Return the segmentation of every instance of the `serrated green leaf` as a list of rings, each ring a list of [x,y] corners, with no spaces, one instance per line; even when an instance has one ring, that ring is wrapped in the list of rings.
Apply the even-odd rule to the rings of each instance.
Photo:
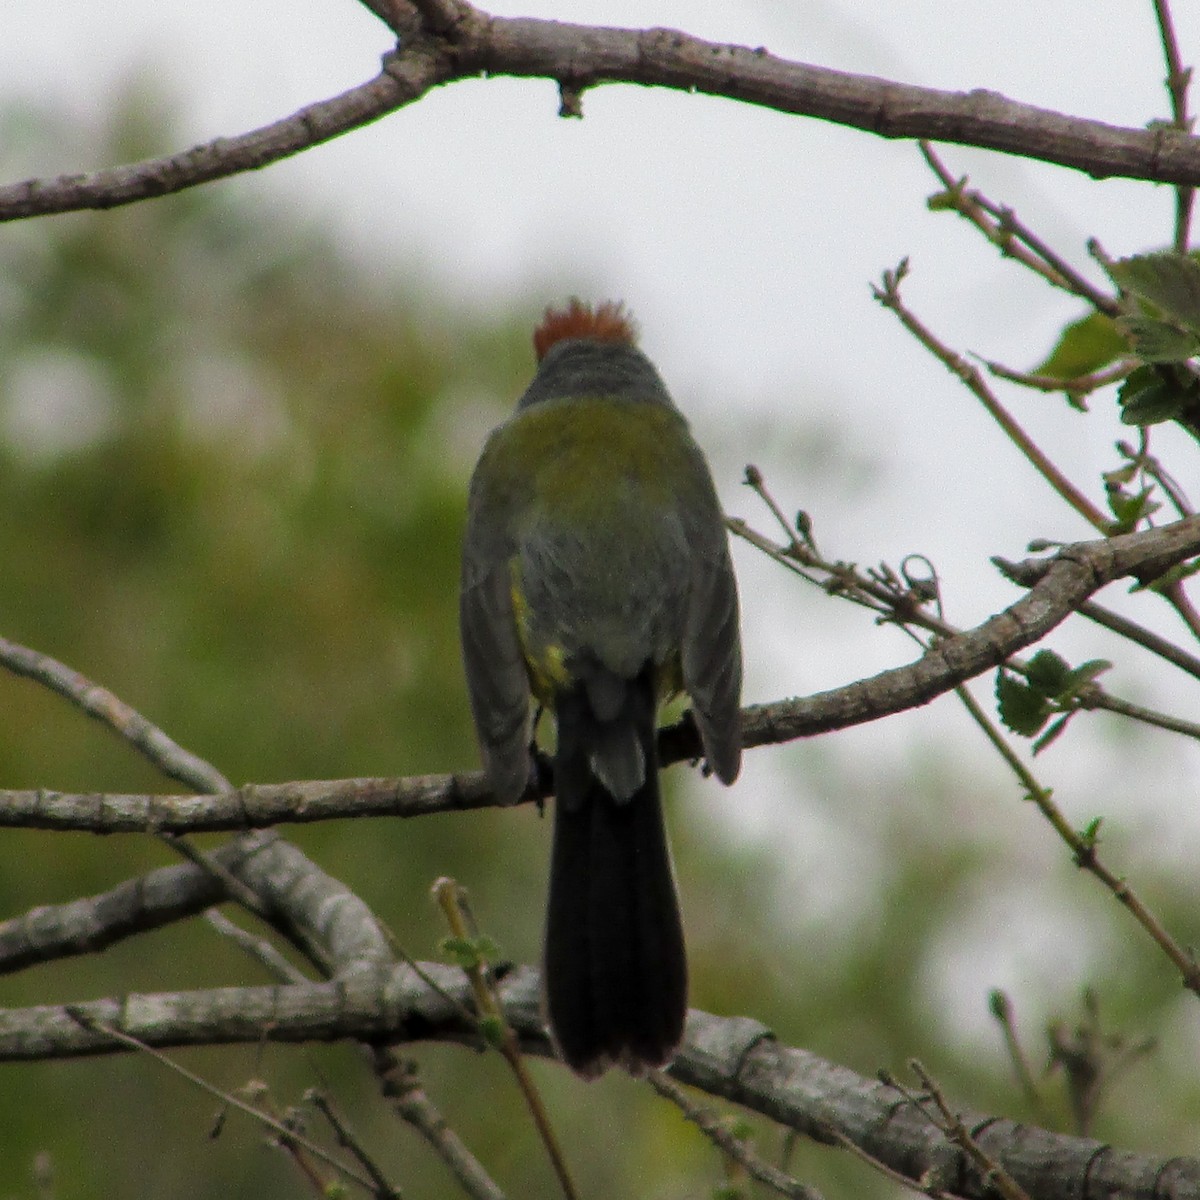
[[[1085,828],[1079,831],[1080,839],[1090,848],[1094,847],[1099,840],[1099,832],[1103,821],[1103,817],[1093,817]]]
[[[1150,363],[1183,363],[1200,352],[1200,332],[1180,325],[1173,321],[1143,314],[1123,316],[1117,320],[1118,327],[1128,340],[1131,348],[1138,357]]]
[[[1045,697],[1057,697],[1069,677],[1071,669],[1069,663],[1058,654],[1048,649],[1039,650],[1030,660],[1026,672],[1026,679],[1029,686]]]
[[[1111,486],[1106,489],[1107,498],[1110,509],[1116,519],[1116,525],[1109,532],[1115,534],[1130,532],[1146,517],[1159,509],[1161,505],[1151,499],[1153,489],[1149,487],[1143,489],[1139,492],[1131,494],[1116,486]]]
[[[474,944],[480,957],[489,962],[496,962],[504,956],[501,947],[493,938],[486,934],[479,934],[474,940]]]
[[[1200,337],[1200,265],[1188,256],[1167,252],[1161,252],[1126,258],[1110,264],[1108,270],[1111,277],[1121,288],[1153,306],[1159,313],[1196,337]]]
[[[1146,426],[1174,419],[1179,415],[1189,397],[1188,390],[1178,384],[1171,372],[1150,367],[1141,367],[1134,371],[1121,385],[1118,394],[1122,422],[1129,425]]]
[[[1108,365],[1127,352],[1127,344],[1111,318],[1104,314],[1094,312],[1065,327],[1056,345],[1044,361],[1034,369],[1034,373],[1067,380],[1092,373]]]
[[[1130,484],[1141,468],[1141,464],[1135,460],[1123,466],[1103,473],[1102,478],[1107,486],[1118,486]]]
[[[1013,732],[1026,737],[1033,737],[1043,727],[1051,712],[1049,704],[1040,693],[1004,670],[1000,670],[997,675],[996,692],[1000,717],[1004,725]]]
[[[480,955],[477,947],[473,939],[451,936],[441,939],[440,946],[443,954],[454,961],[457,965],[466,970],[472,969],[480,965]]]
[[[1109,660],[1099,659],[1095,659],[1087,661],[1070,671],[1064,690],[1059,698],[1067,698],[1076,696],[1084,685],[1091,682],[1112,668],[1113,664]]]

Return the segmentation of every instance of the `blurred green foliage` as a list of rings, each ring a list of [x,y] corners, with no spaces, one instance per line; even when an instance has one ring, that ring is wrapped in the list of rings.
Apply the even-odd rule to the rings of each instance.
[[[324,235],[263,199],[252,208],[214,186],[119,210],[29,222],[0,233],[0,630],[97,679],[237,782],[457,770],[475,764],[456,641],[457,558],[467,475],[486,430],[507,411],[532,367],[526,334],[544,296],[489,315],[450,306],[434,280],[365,272]],[[1026,1116],[1001,1056],[961,1060],[928,1003],[929,954],[985,891],[998,859],[992,833],[950,832],[961,816],[952,767],[908,781],[899,807],[891,779],[855,785],[830,760],[796,748],[776,753],[781,772],[823,773],[832,794],[855,792],[853,837],[873,864],[867,902],[822,931],[788,923],[786,844],[727,840],[716,825],[674,820],[699,1006],[762,1018],[785,1038],[867,1073],[918,1054],[961,1102]],[[126,1057],[0,1068],[0,1197],[279,1197],[305,1194],[294,1168],[247,1120],[231,1114],[213,1139],[215,1102],[147,1059]],[[443,933],[426,892],[436,876],[451,873],[469,888],[481,923],[518,961],[537,958],[548,823],[525,809],[395,822],[340,822],[285,832],[369,902],[415,956],[432,956]],[[587,1087],[548,1063],[533,1066],[588,1197],[709,1195],[724,1175],[715,1151],[645,1087],[615,1074]],[[281,1110],[325,1082],[409,1198],[454,1195],[446,1169],[382,1108],[374,1081],[352,1048],[239,1048],[178,1053],[177,1059],[231,1091],[262,1079]],[[35,685],[0,673],[0,786],[139,791],[172,790],[120,742]],[[200,922],[189,922],[88,957],[0,978],[0,1004],[23,1005],[122,993],[262,981],[262,972]],[[415,1048],[431,1096],[512,1196],[552,1195],[552,1178],[503,1063],[455,1047]],[[170,859],[156,840],[4,833],[0,916],[104,889]],[[1104,1134],[1169,1150],[1200,1106],[1195,1084],[1180,1079],[1158,1102],[1110,1117]],[[1177,986],[1142,943],[1133,945],[1144,966],[1105,994],[1120,1018],[1144,1030],[1169,1017]],[[792,1163],[831,1197],[895,1195],[895,1189],[842,1153],[802,1145]],[[143,100],[130,104],[92,153],[105,162],[143,156],[172,141]],[[54,1168],[54,1188],[38,1193],[32,1166],[42,1152]],[[778,1156],[782,1136],[759,1123],[761,1153]],[[1154,896],[1172,918],[1187,919],[1178,895]],[[39,137],[68,131],[34,122]]]

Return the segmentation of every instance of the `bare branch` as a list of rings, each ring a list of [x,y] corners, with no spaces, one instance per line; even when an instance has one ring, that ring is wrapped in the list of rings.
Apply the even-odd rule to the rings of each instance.
[[[1056,287],[1085,299],[1099,311],[1114,317],[1120,313],[1119,305],[1112,297],[1097,289],[1030,229],[1019,221],[1012,209],[995,203],[977,190],[967,191],[965,177],[955,179],[927,141],[920,141],[919,148],[928,165],[946,189],[940,196],[931,199],[930,206],[956,212],[971,223],[1006,255],[1015,259]]]
[[[975,722],[1022,785],[1026,799],[1032,801],[1071,851],[1075,865],[1093,874],[1131,914],[1177,969],[1185,987],[1200,997],[1200,968],[1191,952],[1176,942],[1159,918],[1124,879],[1115,873],[1101,860],[1097,851],[1099,820],[1088,830],[1076,830],[1052,797],[1052,789],[1044,788],[967,689],[963,687],[956,690],[958,697]]]
[[[98,1020],[87,1006],[74,1007],[67,1005],[64,1010],[85,1028],[99,1033],[128,1049],[145,1054],[197,1087],[219,1099],[224,1106],[235,1108],[271,1129],[285,1142],[295,1144],[337,1170],[343,1177],[356,1183],[365,1190],[372,1191],[371,1182],[317,1144],[283,1123],[270,1113],[255,1107],[233,1094],[215,1086],[199,1075],[175,1062],[160,1051],[125,1031]]]
[[[402,1194],[393,1186],[355,1132],[350,1127],[345,1118],[334,1106],[329,1097],[315,1087],[306,1093],[305,1099],[321,1113],[332,1130],[339,1145],[348,1150],[362,1167],[374,1185],[374,1194],[381,1200],[403,1200]]]
[[[1175,564],[1200,553],[1200,517],[1190,517],[1159,528],[1064,547],[1052,558],[1005,566],[1013,577],[1032,583],[1028,595],[974,629],[941,640],[915,662],[814,696],[749,707],[743,710],[743,743],[748,747],[774,744],[856,725],[926,704],[1041,639],[1102,587],[1123,575],[1150,582]],[[175,833],[232,830],[364,816],[412,816],[493,806],[495,802],[481,772],[465,774],[248,785],[221,795],[170,796],[166,795],[73,794],[39,790],[0,791],[0,827],[84,830],[99,833],[162,831]],[[659,749],[663,765],[700,757],[698,735],[688,716],[660,732]],[[549,783],[527,790],[525,803],[546,798]]]
[[[387,1039],[391,1044],[429,1039],[474,1044],[478,1035],[457,1006],[469,1002],[469,987],[460,970],[442,964],[422,964],[450,1000],[427,986],[409,966],[353,973],[340,982],[140,995],[77,1004],[0,1011],[0,1061],[26,1061],[125,1052],[131,1047],[104,1030],[113,1030],[157,1049],[184,1045]],[[748,1018],[724,1018],[692,1009],[683,1050],[669,1071],[676,1080],[734,1102],[828,1145],[846,1138],[878,1161],[911,1179],[950,1179],[954,1195],[979,1200],[989,1195],[990,1182],[965,1156],[891,1088],[803,1050],[779,1044],[766,1027]],[[962,1120],[982,1152],[1002,1166],[1036,1200],[1066,1195],[1119,1195],[1124,1200],[1163,1200],[1200,1195],[1200,1158],[1159,1159],[1115,1150],[1101,1143],[977,1113],[962,1113]],[[539,973],[524,966],[511,972],[499,985],[506,1014],[528,1051],[547,1057],[552,1052],[540,1015]]]
[[[1123,380],[1135,369],[1137,363],[1128,359],[1120,359],[1113,365],[1070,379],[1015,370],[995,361],[982,360],[991,374],[1034,390],[1048,393],[1063,392],[1076,401],[1096,390]]]
[[[1167,639],[1115,612],[1090,601],[1079,606],[1079,614],[1150,651],[1196,678],[1200,680],[1200,659],[1184,650]]]
[[[376,120],[419,97],[442,79],[415,47],[406,52],[403,71],[394,65],[372,80],[328,100],[305,107],[288,118],[235,137],[219,138],[178,153],[96,172],[30,180],[0,187],[0,221],[87,209],[107,209],[153,197],[175,193],[203,183],[264,167]]]
[[[384,936],[368,907],[339,881],[325,873],[292,845],[270,832],[246,835],[216,849],[211,856],[254,892],[270,899],[270,922],[327,974],[336,974],[364,962],[389,963],[395,960]],[[0,923],[0,973],[12,972],[39,962],[97,951],[122,939],[197,914],[227,898],[223,885],[209,870],[189,863],[157,869],[103,894],[59,905],[39,907],[20,917]]]
[[[661,1071],[650,1071],[646,1079],[658,1094],[673,1103],[688,1121],[696,1126],[723,1153],[744,1167],[749,1175],[779,1195],[795,1200],[822,1200],[821,1194],[761,1158],[740,1138],[731,1130],[727,1121],[692,1101],[682,1088]]]
[[[504,1195],[476,1157],[447,1122],[422,1086],[414,1064],[399,1058],[390,1048],[381,1047],[374,1050],[375,1070],[381,1084],[382,1093],[399,1116],[419,1133],[449,1168],[467,1195],[477,1200],[504,1200]]]
[[[1193,122],[1188,112],[1188,90],[1192,75],[1191,69],[1183,66],[1172,16],[1168,0],[1153,0],[1167,71],[1165,82],[1171,104],[1173,125],[1177,129],[1190,134]],[[1194,198],[1194,188],[1181,186],[1176,189],[1176,221],[1174,246],[1176,253],[1187,254],[1190,239],[1190,229]]]
[[[925,1089],[924,1095],[918,1098],[905,1089],[901,1089],[908,1099],[928,1114],[935,1125],[968,1155],[973,1163],[993,1185],[996,1192],[1005,1200],[1031,1200],[1027,1192],[1013,1179],[999,1162],[988,1155],[976,1141],[960,1114],[951,1110],[940,1087],[918,1060],[914,1059],[908,1064],[921,1081]]]
[[[106,209],[265,166],[373,121],[416,100],[435,87],[455,80],[508,76],[551,79],[577,100],[587,88],[603,83],[632,83],[725,97],[784,112],[822,119],[890,138],[911,138],[976,146],[1071,167],[1097,177],[1116,176],[1187,185],[1200,184],[1200,140],[1174,127],[1132,130],[1027,105],[981,89],[965,93],[938,91],[786,60],[759,49],[709,42],[669,29],[629,30],[523,18],[491,17],[461,0],[364,0],[373,11],[402,34],[401,49],[385,57],[384,71],[372,80],[272,124],[238,136],[217,139],[181,153],[92,173],[31,180],[0,187],[0,221],[84,209]],[[424,28],[407,36],[409,8],[421,10]]]
[[[49,656],[0,637],[0,665],[15,674],[32,679],[69,700],[84,712],[116,732],[165,774],[192,788],[213,792],[227,792],[231,786],[222,774],[207,762],[180,746],[161,730],[110,691],[96,684],[78,672]]]

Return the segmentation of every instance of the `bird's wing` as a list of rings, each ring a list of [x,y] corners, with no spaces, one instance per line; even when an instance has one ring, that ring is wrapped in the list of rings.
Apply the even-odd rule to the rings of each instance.
[[[740,712],[742,669],[737,588],[725,533],[721,526],[719,543],[697,551],[693,560],[692,583],[685,620],[681,659],[684,688],[692,700],[694,718],[700,733],[706,757],[715,774],[725,783],[731,783],[739,773],[742,747]]]
[[[529,781],[530,687],[514,614],[508,558],[484,553],[483,538],[469,526],[464,549],[464,562],[460,601],[460,628],[463,659],[472,713],[485,769],[497,798],[503,803],[516,803]]]

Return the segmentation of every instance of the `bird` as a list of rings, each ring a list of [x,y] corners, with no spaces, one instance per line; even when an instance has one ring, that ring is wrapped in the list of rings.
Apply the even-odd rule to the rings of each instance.
[[[542,967],[543,1005],[553,1045],[562,1060],[583,1079],[595,1079],[615,1064],[636,1076],[671,1062],[684,1036],[688,990],[686,950],[674,871],[664,823],[656,745],[659,707],[684,692],[711,774],[731,785],[740,770],[742,658],[737,588],[723,515],[707,461],[655,367],[639,347],[633,319],[621,302],[589,304],[573,298],[561,308],[548,307],[533,336],[537,368],[511,416],[490,433],[470,480],[462,558],[459,628],[468,695],[486,777],[498,803],[515,804],[536,781],[535,710],[552,714],[554,817]]]

